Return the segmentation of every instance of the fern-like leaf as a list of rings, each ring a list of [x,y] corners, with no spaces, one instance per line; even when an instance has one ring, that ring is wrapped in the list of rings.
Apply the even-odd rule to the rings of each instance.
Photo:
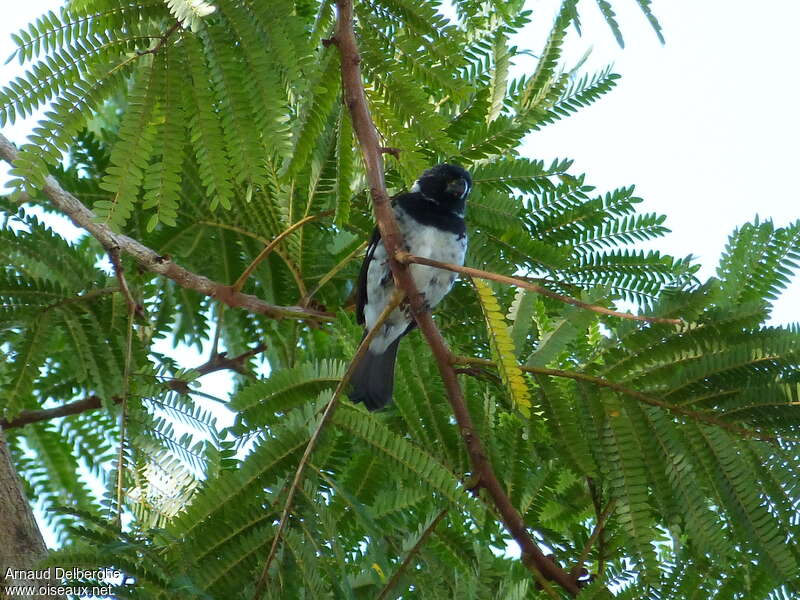
[[[486,322],[492,352],[505,386],[514,405],[526,417],[530,416],[531,403],[529,390],[518,364],[508,325],[505,321],[498,302],[489,284],[481,280],[473,279],[473,284],[477,291]]]

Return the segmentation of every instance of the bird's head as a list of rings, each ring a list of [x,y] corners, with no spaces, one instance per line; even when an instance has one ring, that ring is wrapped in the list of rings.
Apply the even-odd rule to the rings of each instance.
[[[472,181],[469,172],[460,166],[443,163],[435,166],[425,171],[415,183],[411,192],[420,192],[430,200],[459,214],[464,215],[466,199],[472,187]]]

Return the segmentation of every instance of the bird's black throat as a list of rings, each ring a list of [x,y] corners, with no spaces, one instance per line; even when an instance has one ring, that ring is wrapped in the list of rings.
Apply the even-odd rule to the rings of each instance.
[[[395,201],[407,214],[421,224],[434,227],[440,230],[458,235],[459,239],[466,234],[466,227],[464,217],[464,203],[459,206],[444,206],[418,192],[412,192],[399,195]]]

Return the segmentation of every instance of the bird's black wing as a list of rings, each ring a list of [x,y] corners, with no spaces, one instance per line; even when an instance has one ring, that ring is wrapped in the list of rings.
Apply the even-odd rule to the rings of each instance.
[[[367,290],[367,279],[369,267],[376,249],[381,238],[379,229],[376,226],[367,245],[365,256],[362,263],[357,283],[356,296],[356,311],[357,323],[362,325],[365,323],[364,308],[368,301]]]

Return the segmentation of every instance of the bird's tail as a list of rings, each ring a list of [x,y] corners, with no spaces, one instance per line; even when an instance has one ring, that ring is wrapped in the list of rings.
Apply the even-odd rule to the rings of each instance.
[[[391,402],[393,389],[395,362],[400,336],[386,348],[383,353],[377,354],[367,349],[366,353],[356,366],[350,381],[352,388],[349,394],[350,400],[355,403],[363,402],[369,411],[374,411],[384,407]]]

